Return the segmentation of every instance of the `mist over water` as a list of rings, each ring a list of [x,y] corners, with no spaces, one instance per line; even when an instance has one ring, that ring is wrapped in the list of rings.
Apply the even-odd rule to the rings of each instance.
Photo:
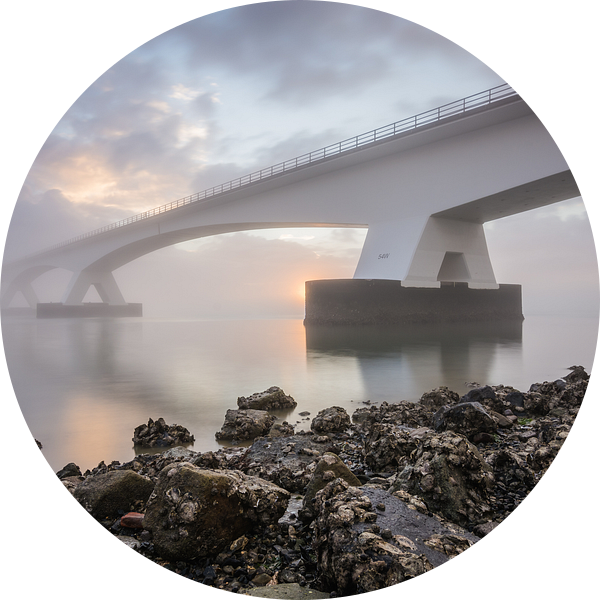
[[[8,367],[19,404],[33,436],[44,444],[43,453],[55,472],[71,461],[84,470],[103,462],[131,460],[135,454],[131,440],[134,428],[152,418],[187,427],[196,439],[192,448],[197,451],[217,450],[220,446],[213,437],[222,425],[227,408],[237,408],[236,399],[278,385],[299,403],[294,411],[277,414],[300,429],[309,429],[310,421],[320,409],[337,404],[352,413],[366,402],[417,401],[423,393],[443,384],[462,395],[469,389],[467,383],[510,385],[525,392],[532,383],[564,377],[569,366],[579,363],[591,372],[598,330],[598,318],[528,316],[523,323],[426,325],[407,327],[305,327],[301,319],[275,320],[80,319],[39,319],[23,317],[2,317],[2,329]],[[309,410],[311,417],[303,418],[298,413]]]

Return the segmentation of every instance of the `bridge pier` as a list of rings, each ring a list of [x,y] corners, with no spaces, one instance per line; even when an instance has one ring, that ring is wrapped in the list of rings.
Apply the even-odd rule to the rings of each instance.
[[[484,289],[470,288],[466,282],[441,283],[440,288],[410,287],[397,280],[379,280],[346,279],[306,281],[305,325],[404,325],[420,323],[474,322],[523,320],[521,292],[521,285],[500,284],[496,289]]]
[[[142,305],[137,303],[127,303],[124,298],[112,273],[107,271],[82,270],[74,273],[64,294],[62,302],[56,303],[37,303],[36,314],[38,318],[129,317],[142,317]],[[82,302],[91,285],[95,287],[100,297],[103,302]]]
[[[31,309],[35,309],[37,305],[38,301],[37,295],[30,282],[28,280],[23,282],[13,282],[2,296],[1,303],[0,305],[3,310],[9,308],[10,304],[17,294],[20,292]]]
[[[95,287],[103,302],[111,305],[122,306],[127,304],[114,278],[112,272],[102,271],[91,271],[86,269],[79,272],[74,272],[62,299],[62,303],[67,306],[81,305],[86,294],[91,286]]]
[[[489,255],[482,223],[425,215],[395,221],[370,224],[363,249],[354,275],[354,279],[385,279],[401,281],[404,287],[440,287],[441,282],[455,282],[468,283],[470,288],[498,289]]]

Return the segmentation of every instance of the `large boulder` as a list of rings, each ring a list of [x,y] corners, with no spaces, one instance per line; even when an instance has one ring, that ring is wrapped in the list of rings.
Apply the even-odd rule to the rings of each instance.
[[[164,468],[159,475],[156,486],[148,502],[143,526],[151,532],[156,553],[170,560],[189,560],[217,554],[241,536],[249,532],[256,526],[264,527],[277,522],[285,512],[290,495],[287,491],[261,479],[245,475],[239,471],[218,471],[200,468],[185,462]]]
[[[248,397],[238,397],[237,402],[238,408],[243,409],[265,410],[267,411],[271,410],[290,409],[297,407],[297,403],[292,397],[285,394],[281,388],[274,386],[262,392],[255,393]]]
[[[441,514],[449,520],[462,526],[472,525],[488,521],[492,518],[491,493],[495,484],[492,468],[486,463],[476,447],[463,436],[450,431],[425,436],[411,458],[411,463],[400,472],[390,491],[400,490],[421,498],[425,503],[430,511]]]
[[[360,488],[351,486],[337,478],[316,494],[313,549],[317,554],[321,581],[327,588],[336,590],[337,595],[350,595],[378,590],[401,582],[427,572],[466,548],[479,539],[458,528],[448,528],[433,517],[429,517],[409,508],[405,503],[385,491],[367,486]]]
[[[350,418],[345,409],[337,406],[333,406],[320,411],[311,423],[311,428],[314,432],[323,434],[326,433],[342,432],[347,430],[351,424]]]
[[[497,423],[479,402],[462,402],[452,406],[445,406],[439,409],[433,416],[433,426],[436,431],[453,431],[461,434],[470,439],[477,433],[495,433],[497,429]]]
[[[120,513],[125,513],[138,510],[143,507],[154,489],[154,483],[147,477],[138,474],[130,470],[116,470],[88,477],[75,488],[73,492],[75,497],[93,517],[100,519],[118,517]]]
[[[135,446],[146,447],[167,447],[179,445],[190,444],[194,442],[194,436],[185,427],[178,425],[168,425],[162,417],[155,421],[150,418],[147,424],[142,424],[135,428],[132,440]]]
[[[267,435],[272,426],[276,420],[276,417],[263,410],[243,409],[238,410],[228,409],[226,414],[224,423],[220,431],[215,434],[216,440],[227,440],[235,442],[254,439],[261,436]]]

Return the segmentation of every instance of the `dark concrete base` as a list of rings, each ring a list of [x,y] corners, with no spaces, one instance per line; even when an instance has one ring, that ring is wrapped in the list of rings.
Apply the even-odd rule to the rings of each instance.
[[[379,324],[388,325],[397,324],[518,320],[523,321],[520,285],[501,284],[499,289],[470,289],[466,283],[444,284],[439,288],[424,288],[402,287],[401,282],[396,280],[373,280],[346,279],[306,281],[305,324],[375,325]]]
[[[59,303],[37,303],[37,318],[78,318],[101,317],[142,317],[142,303],[132,303],[124,305],[111,305],[104,303],[90,303],[70,306]]]

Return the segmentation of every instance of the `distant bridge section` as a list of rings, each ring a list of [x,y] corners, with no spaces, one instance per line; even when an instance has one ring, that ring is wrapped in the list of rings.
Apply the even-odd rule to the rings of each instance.
[[[278,164],[60,243],[50,248],[2,265],[2,307],[7,307],[19,291],[33,308],[38,302],[31,282],[54,267],[68,269],[74,274],[61,300],[65,306],[80,306],[90,286],[95,286],[103,302],[115,306],[127,305],[113,275],[114,270],[154,250],[193,239],[229,232],[271,228],[308,227],[364,227],[369,229],[354,278],[398,280],[406,287],[439,287],[442,282],[464,282],[471,288],[498,288],[486,245],[483,223],[578,196],[579,192],[566,161],[546,130],[525,102],[505,84]]]

